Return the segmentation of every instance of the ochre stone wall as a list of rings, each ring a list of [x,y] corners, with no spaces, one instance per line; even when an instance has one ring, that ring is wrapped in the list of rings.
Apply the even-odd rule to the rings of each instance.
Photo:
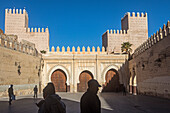
[[[130,75],[131,73],[129,84],[132,89],[137,87],[137,93],[149,95],[159,96],[161,97],[170,98],[170,27],[169,20],[166,26],[164,24],[163,29],[158,30],[155,36],[155,34],[140,46],[136,49],[133,55],[133,59],[131,61],[130,59],[129,65]]]
[[[35,56],[21,52],[8,48],[1,46],[0,47],[0,97],[2,96],[6,96],[8,95],[7,90],[10,84],[13,84],[14,86],[14,93],[17,95],[33,94],[33,89],[35,85],[38,85],[39,87],[40,79],[38,75],[38,74],[40,66],[40,57]],[[18,72],[18,68],[19,64],[21,68],[20,70],[21,74],[19,76]]]

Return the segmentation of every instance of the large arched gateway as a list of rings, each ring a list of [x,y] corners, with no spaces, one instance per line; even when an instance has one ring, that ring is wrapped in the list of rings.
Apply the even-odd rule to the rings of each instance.
[[[105,76],[105,80],[106,80],[103,90],[103,92],[116,92],[120,90],[119,75],[117,71],[118,70],[113,69],[109,69],[111,70],[108,70]]]
[[[58,92],[67,92],[67,89],[66,78],[67,80],[65,72],[63,70],[59,69],[58,69],[54,71],[51,76],[51,80],[53,83],[55,87],[55,91]]]
[[[83,92],[87,90],[88,86],[87,82],[91,79],[93,78],[93,76],[91,72],[87,71],[83,71],[80,75],[79,78],[79,82],[77,88],[78,93],[79,92]]]

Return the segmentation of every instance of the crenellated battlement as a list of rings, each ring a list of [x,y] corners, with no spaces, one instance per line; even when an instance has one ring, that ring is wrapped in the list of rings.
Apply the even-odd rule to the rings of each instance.
[[[125,18],[127,17],[125,16],[132,17],[139,17],[137,18],[142,17],[147,17],[147,13],[145,11],[145,15],[142,11],[142,13],[136,12],[138,13],[132,12],[133,13],[128,12],[123,16],[125,17],[121,18],[121,20]]]
[[[133,55],[135,56],[133,57],[135,57],[142,53],[153,46],[154,45],[158,43],[169,35],[170,35],[170,22],[168,21],[166,26],[164,23],[162,30],[160,27],[159,31],[155,31],[157,32],[155,33],[142,44],[136,49]]]
[[[25,53],[30,55],[37,56],[39,55],[36,50],[35,47],[36,46],[31,43],[27,41],[26,40],[26,44],[23,40],[23,42],[18,42],[17,37],[18,36],[7,36],[4,34],[0,34],[0,47],[3,47],[14,50]]]
[[[27,14],[26,10],[24,9],[26,8],[22,9],[17,9],[13,8],[15,9],[5,9],[5,13],[8,14]]]
[[[109,34],[127,34],[128,32],[128,30],[111,30],[113,29],[105,31]]]
[[[68,46],[66,49],[64,46],[60,49],[59,45],[58,47],[57,45],[56,50],[54,46],[53,45],[50,52],[49,50],[49,53],[64,54],[106,54],[105,49],[104,47],[100,48],[99,46],[95,49],[94,45],[91,49],[89,46],[86,48],[83,46],[81,50],[79,46],[78,45],[77,50],[77,52],[74,46],[72,47],[72,51],[70,51],[70,47]]]
[[[47,29],[46,27],[44,31],[44,28],[37,28],[39,29],[35,28],[28,28],[27,32],[33,32],[37,33],[35,32],[40,33],[48,32],[49,31],[48,26]]]

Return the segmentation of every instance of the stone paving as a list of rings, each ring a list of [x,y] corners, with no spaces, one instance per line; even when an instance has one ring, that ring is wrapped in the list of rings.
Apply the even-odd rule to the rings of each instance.
[[[136,96],[132,95],[123,96],[121,93],[100,93],[99,96],[101,101],[102,107],[102,113],[170,113],[170,100],[156,97],[145,96],[139,95]],[[37,113],[38,109],[35,104],[35,103],[39,102],[42,98],[42,97],[43,96],[39,95],[40,98],[36,99],[34,99],[32,95],[28,95],[26,96],[22,96],[16,97],[16,100],[12,102],[12,104],[10,107],[8,104],[8,98],[0,98],[0,113]],[[58,93],[62,98],[67,107],[67,113],[80,113],[80,107],[79,102],[80,104],[80,99],[83,93]]]

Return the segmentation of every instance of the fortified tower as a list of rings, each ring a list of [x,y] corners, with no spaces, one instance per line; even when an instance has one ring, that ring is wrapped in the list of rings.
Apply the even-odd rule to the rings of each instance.
[[[34,42],[38,51],[44,50],[47,51],[49,46],[49,31],[47,27],[44,32],[44,28],[40,29],[39,27],[37,32],[37,28],[31,28],[31,32],[30,29],[29,27],[28,29],[28,15],[25,9],[21,10],[23,9],[12,9],[14,10],[10,9],[6,9],[5,12],[5,34],[10,35],[16,35],[18,36],[18,40],[21,42],[23,41],[21,40],[26,40],[32,42],[33,44]]]
[[[133,51],[148,38],[148,28],[147,13],[139,13],[135,14],[134,11],[132,14],[128,12],[128,13],[124,14],[126,15],[121,19],[121,29],[123,30],[107,30],[102,36],[102,46],[103,46],[108,49],[105,50],[110,53],[112,52],[117,53],[121,53],[121,44],[124,42],[129,42],[134,45],[131,47]]]

